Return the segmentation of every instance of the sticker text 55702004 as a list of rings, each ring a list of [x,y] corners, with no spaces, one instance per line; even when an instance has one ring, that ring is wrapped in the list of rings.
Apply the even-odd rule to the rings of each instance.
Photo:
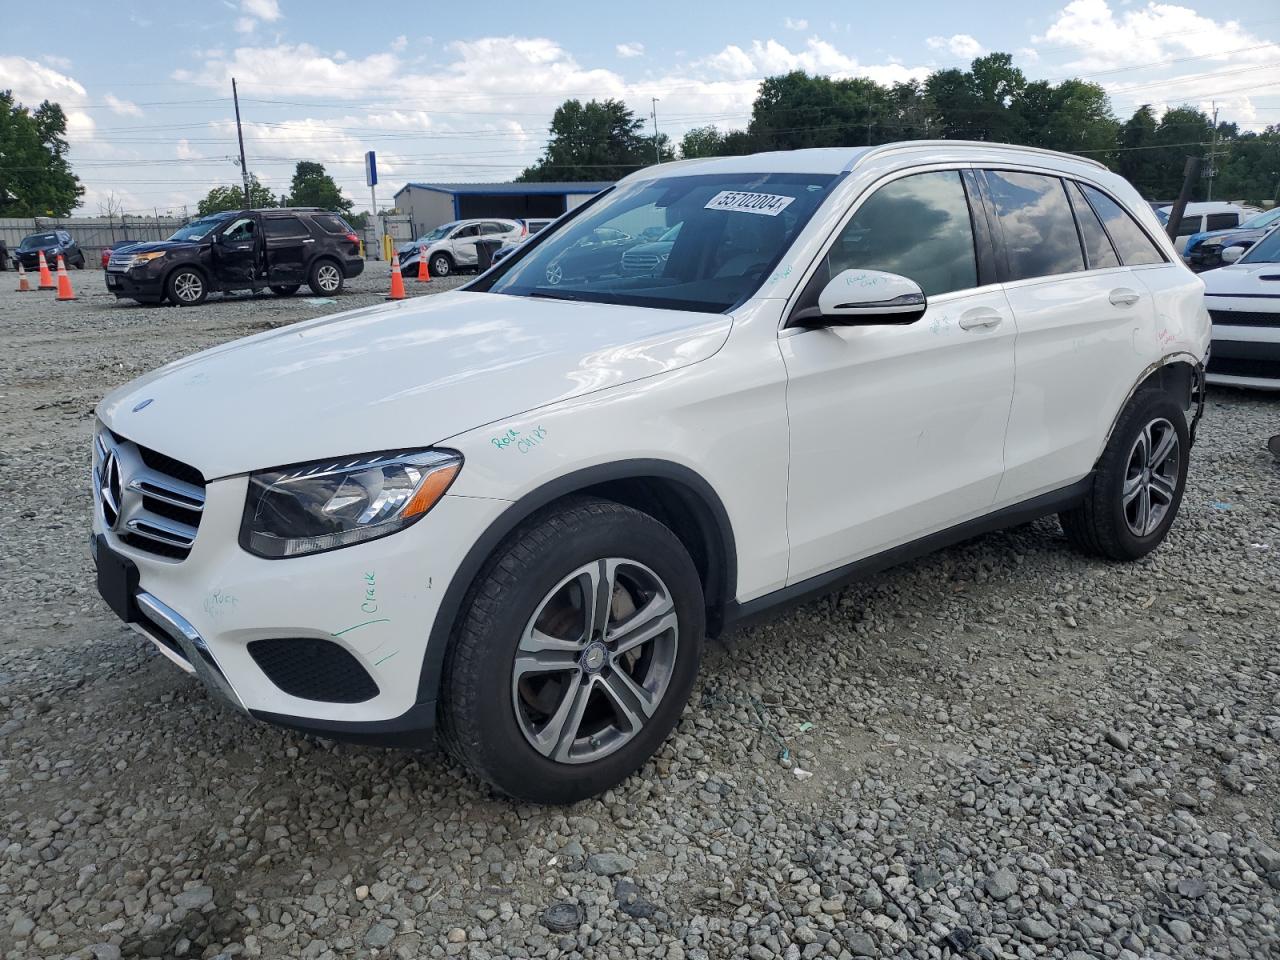
[[[513,446],[522,453],[527,453],[543,443],[548,433],[546,428],[539,426],[524,434],[514,428],[510,429],[502,436],[490,438],[490,442],[499,450],[504,450]]]

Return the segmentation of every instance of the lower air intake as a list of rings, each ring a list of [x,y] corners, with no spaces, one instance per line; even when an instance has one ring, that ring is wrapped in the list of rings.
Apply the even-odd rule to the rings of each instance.
[[[380,692],[376,682],[354,656],[340,644],[319,638],[281,638],[251,641],[247,648],[253,659],[271,681],[285,693],[302,699],[338,703],[358,703],[374,698]]]

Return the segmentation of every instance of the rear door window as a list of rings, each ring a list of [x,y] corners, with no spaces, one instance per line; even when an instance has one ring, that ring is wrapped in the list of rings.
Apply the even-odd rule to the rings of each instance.
[[[1060,179],[1049,175],[999,170],[985,170],[989,192],[997,214],[1007,256],[1010,281],[1066,274],[1085,270],[1085,262],[1065,188]]]
[[[1120,261],[1100,221],[1084,197],[1079,185],[1071,181],[1068,191],[1084,245],[1089,270],[1120,266]]]
[[[317,214],[312,216],[312,221],[327,233],[344,235],[355,231],[341,218],[332,214]]]
[[[266,218],[264,224],[265,233],[268,238],[278,239],[285,238],[296,238],[309,236],[309,232],[305,224],[297,217],[288,216]]]
[[[1094,187],[1084,184],[1082,190],[1088,201],[1103,223],[1124,265],[1128,266],[1163,263],[1164,258],[1159,249],[1131,215],[1114,200]]]

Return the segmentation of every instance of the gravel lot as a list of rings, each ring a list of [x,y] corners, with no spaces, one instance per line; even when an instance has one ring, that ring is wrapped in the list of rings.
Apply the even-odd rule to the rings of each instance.
[[[335,745],[260,725],[225,710],[110,615],[96,597],[86,543],[88,447],[93,403],[112,386],[194,350],[282,323],[378,301],[387,281],[377,266],[334,303],[247,297],[188,310],[132,307],[104,295],[97,271],[74,272],[80,302],[13,293],[10,273],[0,291],[1,536],[5,615],[0,630],[0,956],[7,957],[610,957],[703,958],[926,957],[1015,958],[1280,957],[1280,473],[1263,444],[1280,426],[1280,398],[1229,391],[1214,392],[1193,458],[1191,483],[1170,541],[1147,561],[1126,567],[1086,561],[1069,552],[1054,520],[983,538],[876,578],[713,646],[682,726],[645,771],[602,799],[562,810],[517,806],[488,797],[443,757]]]

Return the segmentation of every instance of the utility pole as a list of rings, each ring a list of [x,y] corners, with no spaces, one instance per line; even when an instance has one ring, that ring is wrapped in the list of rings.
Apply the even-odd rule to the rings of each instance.
[[[1186,206],[1192,194],[1195,182],[1199,178],[1201,169],[1201,158],[1197,156],[1187,156],[1184,168],[1184,180],[1178,197],[1171,209],[1166,227],[1167,235],[1172,242],[1177,239],[1179,227],[1185,211]]]
[[[253,207],[251,196],[250,179],[247,169],[238,98],[238,92],[235,77],[232,81],[239,150],[244,196],[244,205],[247,210]]]
[[[1206,201],[1212,201],[1213,184],[1217,155],[1218,133],[1218,110],[1215,102],[1210,102],[1213,110],[1213,135],[1207,173],[1208,183]]]
[[[653,133],[654,147],[655,163],[661,163],[658,126],[656,114],[656,104],[659,102],[657,97],[651,97],[651,114],[653,121],[654,135]]]

